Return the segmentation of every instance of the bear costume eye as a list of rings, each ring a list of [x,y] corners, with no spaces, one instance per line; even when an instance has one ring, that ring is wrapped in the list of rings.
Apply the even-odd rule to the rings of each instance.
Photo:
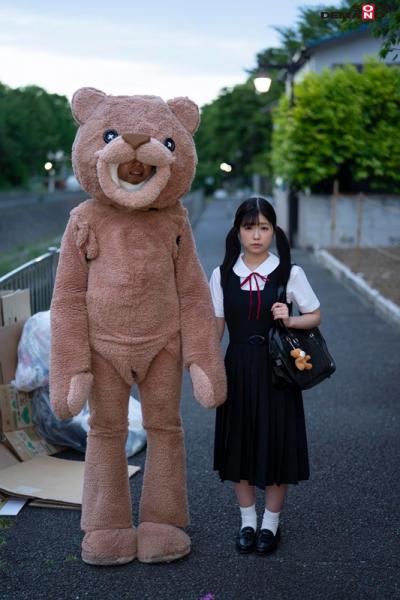
[[[171,138],[166,138],[164,142],[164,144],[172,153],[175,149],[175,143],[173,139]]]
[[[107,143],[111,142],[114,139],[119,135],[117,131],[113,129],[107,129],[103,134],[103,140]]]

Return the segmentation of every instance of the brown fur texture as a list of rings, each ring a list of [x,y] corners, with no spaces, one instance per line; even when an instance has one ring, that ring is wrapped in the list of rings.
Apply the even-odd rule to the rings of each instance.
[[[81,525],[86,534],[82,548],[82,559],[91,564],[120,564],[136,557],[136,538],[132,533],[132,510],[125,451],[128,422],[128,404],[130,388],[135,381],[138,385],[148,444],[140,510],[137,544],[141,561],[150,562],[174,560],[190,552],[190,540],[181,529],[190,523],[187,498],[184,435],[180,414],[180,401],[183,367],[190,370],[194,396],[204,407],[213,408],[225,402],[227,389],[226,377],[207,278],[199,261],[187,210],[179,200],[190,188],[197,160],[192,136],[199,123],[198,107],[187,98],[176,98],[167,102],[155,96],[109,96],[92,88],[81,88],[72,98],[72,113],[79,124],[72,155],[75,174],[91,198],[72,210],[63,238],[51,307],[51,355],[50,388],[53,410],[63,420],[77,413],[88,397],[91,415],[86,456]],[[153,166],[153,175],[135,190],[127,190],[112,179],[111,167],[135,159]],[[102,136],[111,129],[114,136],[107,143]],[[176,142],[173,150],[164,143],[169,138]]]

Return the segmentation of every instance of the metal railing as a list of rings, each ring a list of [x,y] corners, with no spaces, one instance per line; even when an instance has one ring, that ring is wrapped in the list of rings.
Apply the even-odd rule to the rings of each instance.
[[[34,314],[40,311],[49,310],[53,291],[59,255],[59,249],[54,247],[49,247],[48,252],[24,264],[10,272],[0,277],[0,289],[6,290],[29,289],[30,291],[31,313]]]

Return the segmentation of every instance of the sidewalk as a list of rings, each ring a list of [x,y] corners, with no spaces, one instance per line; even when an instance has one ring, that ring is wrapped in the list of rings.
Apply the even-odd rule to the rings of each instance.
[[[345,287],[308,252],[293,251],[293,261],[302,266],[321,303],[322,331],[337,365],[337,371],[330,379],[304,393],[311,475],[309,480],[290,487],[282,514],[282,540],[277,552],[270,556],[237,555],[233,539],[241,521],[231,482],[221,483],[212,469],[212,456],[215,412],[204,409],[193,398],[189,374],[185,372],[182,390],[182,414],[185,431],[191,523],[187,530],[192,540],[192,552],[186,559],[175,563],[147,565],[135,561],[125,566],[109,568],[91,567],[80,561],[81,532],[79,528],[80,512],[26,507],[15,520],[14,525],[0,534],[5,541],[0,547],[0,599],[15,600],[133,600],[198,600],[210,593],[212,600],[308,600],[389,599],[400,598],[398,547],[397,533],[400,525],[398,465],[400,461],[398,397],[400,381],[397,355],[400,339],[400,329],[391,327],[363,303],[356,292]],[[208,205],[194,232],[198,252],[207,276],[222,262],[226,235],[232,223],[228,201],[218,201]],[[143,468],[131,481],[134,519],[137,524],[139,491],[142,483],[145,451],[128,461]],[[257,490],[257,511],[260,519],[263,509],[262,492]],[[222,343],[225,350],[228,341],[226,332]],[[80,458],[72,452],[62,456]]]
[[[390,324],[394,323],[400,326],[400,247],[396,246],[390,247],[377,247],[344,248],[330,247],[315,252],[318,261],[332,272],[334,276],[352,288],[380,314],[386,318]]]
[[[377,290],[385,297],[400,306],[400,246],[384,247],[374,246],[376,247],[344,248],[327,247],[327,251],[350,268],[353,273],[363,278],[368,285]]]

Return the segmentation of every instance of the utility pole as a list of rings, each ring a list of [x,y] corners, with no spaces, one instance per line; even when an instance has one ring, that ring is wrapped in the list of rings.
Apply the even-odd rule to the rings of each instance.
[[[289,83],[289,107],[291,110],[295,106],[294,83],[294,78],[295,74],[306,61],[309,57],[307,49],[302,46],[293,56],[291,62],[283,64],[262,63],[260,68],[264,71],[270,69],[277,69],[285,71],[285,79],[288,79]],[[288,229],[288,234],[289,242],[292,247],[297,243],[298,217],[298,196],[297,191],[292,181],[289,182],[288,197],[289,218]],[[267,78],[266,74],[265,76],[260,78]],[[268,85],[266,91],[268,91],[269,87]]]

